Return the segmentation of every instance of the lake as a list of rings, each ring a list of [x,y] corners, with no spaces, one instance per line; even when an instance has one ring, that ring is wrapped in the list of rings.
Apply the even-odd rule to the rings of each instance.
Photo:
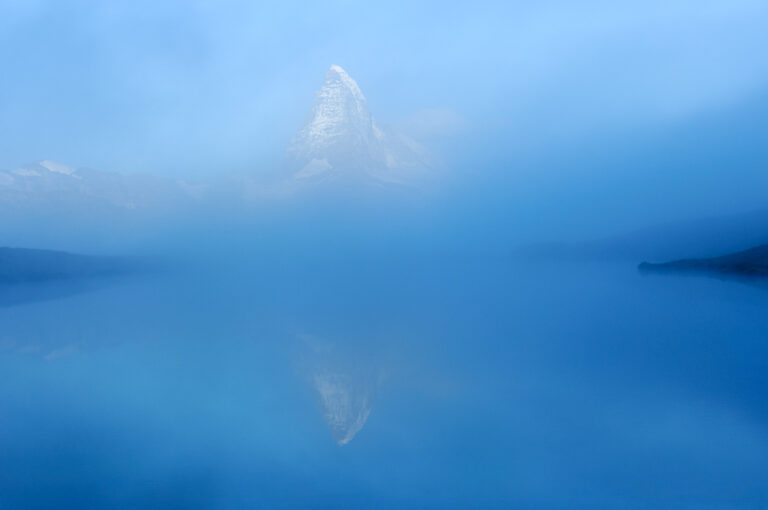
[[[704,277],[642,276],[632,261],[520,261],[501,256],[343,256],[261,257],[252,248],[232,255],[212,255],[174,265],[175,270],[99,281],[6,286],[0,292],[0,508],[160,508],[209,509],[274,508],[494,508],[590,509],[641,508],[768,508],[768,292],[762,287]]]

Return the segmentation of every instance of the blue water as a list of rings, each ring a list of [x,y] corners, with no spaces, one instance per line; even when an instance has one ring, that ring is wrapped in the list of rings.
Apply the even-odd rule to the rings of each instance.
[[[180,265],[180,269],[83,285],[67,282],[3,288],[0,324],[0,508],[219,509],[264,508],[661,508],[768,508],[768,291],[758,286],[700,277],[640,276],[631,262],[522,262],[499,256],[389,258],[384,257],[261,261],[254,254]],[[312,375],[327,366],[343,371],[366,392],[371,414],[347,445],[336,444]]]

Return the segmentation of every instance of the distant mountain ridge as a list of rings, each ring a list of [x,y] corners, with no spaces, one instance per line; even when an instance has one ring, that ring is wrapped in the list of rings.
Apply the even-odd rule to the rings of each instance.
[[[369,180],[385,183],[407,183],[414,175],[430,166],[428,153],[421,145],[393,129],[378,123],[372,115],[367,101],[356,81],[340,66],[334,65],[327,70],[324,84],[317,94],[304,126],[290,142],[286,150],[286,165],[292,180],[303,182],[335,179],[356,180]]]
[[[284,162],[287,173],[277,186],[235,176],[218,175],[205,182],[197,184],[145,174],[127,174],[76,167],[50,160],[42,160],[9,170],[0,170],[0,212],[17,210],[39,212],[63,211],[98,212],[106,209],[127,211],[170,206],[185,202],[203,201],[215,197],[248,201],[251,197],[279,196],[284,192],[295,192],[294,184],[347,183],[410,186],[421,180],[433,164],[432,157],[423,146],[395,129],[379,123],[372,115],[366,98],[355,80],[340,66],[332,65],[326,73],[324,83],[317,93],[304,125],[286,147]]]
[[[151,176],[134,174],[127,175],[118,173],[82,168],[76,168],[50,160],[35,162],[12,170],[0,170],[0,207],[34,207],[51,206],[76,208],[91,207],[106,207],[129,210],[162,205],[189,198],[190,192],[183,183]]]

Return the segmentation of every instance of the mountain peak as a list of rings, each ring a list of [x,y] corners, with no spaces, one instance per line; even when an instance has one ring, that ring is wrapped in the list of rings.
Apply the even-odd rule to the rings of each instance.
[[[325,74],[325,84],[319,93],[322,93],[324,88],[326,91],[335,87],[340,87],[349,91],[355,98],[355,100],[362,102],[367,102],[360,88],[355,80],[341,67],[337,65],[332,65]]]
[[[341,66],[333,65],[326,72],[324,84],[318,92],[304,126],[290,142],[286,152],[286,161],[294,179],[302,180],[345,176],[370,177],[377,181],[401,182],[403,178],[395,176],[399,170],[425,166],[423,150],[414,142],[388,128],[378,125],[370,112],[367,100],[355,80]]]
[[[331,65],[326,74],[331,73],[336,73],[340,75],[343,75],[348,76],[348,74],[341,66],[337,65]]]

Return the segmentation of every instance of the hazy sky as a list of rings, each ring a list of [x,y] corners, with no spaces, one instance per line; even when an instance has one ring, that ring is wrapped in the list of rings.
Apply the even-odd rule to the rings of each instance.
[[[763,169],[766,95],[768,84],[768,4],[761,0],[585,2],[363,2],[133,1],[129,2],[0,0],[0,169],[51,158],[75,166],[127,172],[141,171],[174,176],[201,176],[224,172],[267,172],[279,162],[286,143],[301,124],[328,66],[339,63],[359,82],[379,120],[399,124],[443,151],[448,163],[472,168],[465,176],[474,181],[504,178],[510,189],[533,192],[516,198],[519,203],[548,190],[549,201],[583,187],[582,201],[593,191],[604,200],[631,200],[620,188],[630,186],[641,206],[663,184],[671,211],[679,185],[691,178],[691,168],[698,167],[699,193],[692,193],[690,215],[707,213],[715,193],[736,183],[747,193],[727,196],[747,208],[756,204],[768,182]],[[549,189],[555,181],[568,186]],[[717,153],[720,138],[728,139]]]

